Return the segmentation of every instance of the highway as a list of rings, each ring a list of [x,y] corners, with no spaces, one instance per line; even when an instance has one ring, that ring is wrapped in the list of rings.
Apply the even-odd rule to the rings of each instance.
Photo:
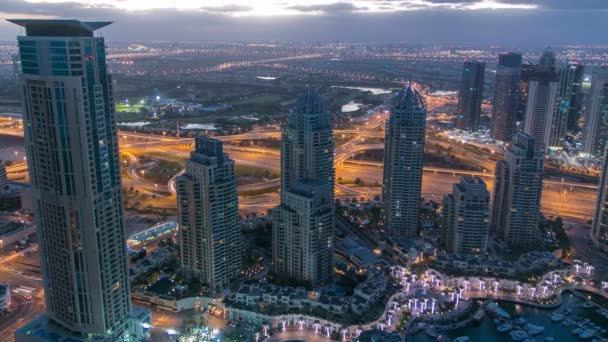
[[[127,177],[123,177],[124,186],[134,186],[142,192],[163,197],[173,190],[168,184],[153,184],[136,171],[136,156],[149,154],[162,155],[183,160],[188,157],[193,142],[192,138],[179,138],[120,131],[119,135],[121,139],[121,152],[128,156],[132,161]],[[353,180],[358,178],[369,184],[382,181],[382,163],[351,160],[351,156],[370,149],[383,149],[383,144],[377,143],[367,144],[360,138],[381,138],[385,132],[375,130],[384,124],[386,116],[382,114],[372,115],[362,130],[336,130],[335,135],[344,134],[353,137],[335,150],[336,179]],[[546,179],[542,205],[544,213],[548,215],[559,215],[563,217],[586,220],[591,218],[595,205],[595,194],[598,187],[594,184],[558,181]],[[428,134],[427,143],[450,144],[453,152],[488,171],[479,172],[430,167],[425,167],[422,190],[423,197],[439,201],[443,194],[451,192],[452,184],[458,181],[458,176],[466,174],[484,177],[490,189],[492,188],[494,163],[485,156],[476,156],[465,146]],[[237,135],[215,137],[225,142],[225,151],[240,165],[276,170],[280,169],[280,151],[261,147],[242,147],[229,144],[231,142],[272,138],[280,138],[280,131],[256,131]],[[263,196],[240,197],[241,211],[261,213],[277,205],[278,193],[270,193]],[[381,193],[379,188],[359,187],[336,184],[337,198],[361,197],[368,199]],[[267,181],[239,186],[239,191],[259,190],[280,185],[279,178]],[[28,167],[24,162],[8,168],[9,177],[18,172],[23,172]],[[166,200],[163,204],[170,206],[174,201]],[[13,136],[19,132],[12,131]],[[0,134],[6,133],[1,129]]]

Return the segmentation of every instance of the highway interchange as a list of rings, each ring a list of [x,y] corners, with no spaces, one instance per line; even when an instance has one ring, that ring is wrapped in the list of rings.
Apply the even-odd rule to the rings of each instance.
[[[120,131],[120,151],[128,166],[123,174],[123,187],[133,187],[146,194],[154,194],[157,199],[153,204],[160,207],[175,208],[175,199],[172,181],[167,184],[157,184],[146,178],[138,162],[141,155],[182,161],[188,158],[194,141],[190,138],[181,138]],[[334,134],[351,138],[335,149],[336,178],[351,180],[359,178],[369,184],[382,182],[382,163],[353,160],[355,154],[368,150],[383,149],[383,144],[378,142],[384,135],[383,128],[386,118],[384,113],[367,115],[367,120],[359,129],[335,130]],[[443,139],[428,129],[427,144],[440,144],[451,149],[461,159],[484,170],[483,172],[431,167],[425,167],[422,188],[423,198],[441,201],[443,195],[449,193],[460,175],[469,174],[483,177],[492,191],[494,166],[496,157],[479,150],[476,154],[458,142]],[[561,216],[568,222],[575,223],[579,228],[576,234],[580,234],[582,228],[593,213],[597,188],[594,184],[545,179],[541,210],[548,216]],[[19,254],[0,260],[0,282],[9,284],[14,288],[21,285],[40,289],[30,301],[19,295],[14,295],[10,313],[0,318],[0,336],[10,336],[18,326],[43,311],[42,287],[39,279],[7,265]],[[261,169],[280,170],[280,150],[256,146],[256,141],[271,138],[280,139],[280,131],[255,130],[245,134],[215,137],[225,142],[224,149],[237,164]],[[256,196],[238,196],[241,213],[264,213],[278,204],[278,193],[276,189],[280,184],[280,179],[270,179],[259,183],[239,185],[239,191],[275,189]],[[353,184],[344,185],[336,184],[336,197],[342,200],[354,198],[370,200],[381,193],[381,187],[360,187]],[[27,179],[27,164],[21,161],[7,168],[9,179]],[[18,130],[2,128],[0,134],[23,135]],[[250,141],[250,146],[242,147],[235,144],[242,141]]]

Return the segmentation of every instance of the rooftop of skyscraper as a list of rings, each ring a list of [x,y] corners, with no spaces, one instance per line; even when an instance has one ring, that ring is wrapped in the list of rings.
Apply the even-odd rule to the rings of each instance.
[[[27,36],[48,37],[93,37],[93,32],[113,23],[111,22],[86,22],[73,19],[7,19],[8,21],[23,27],[26,29]]]
[[[410,84],[403,89],[395,96],[393,104],[395,109],[410,110],[426,109],[426,102],[418,90],[417,90]]]

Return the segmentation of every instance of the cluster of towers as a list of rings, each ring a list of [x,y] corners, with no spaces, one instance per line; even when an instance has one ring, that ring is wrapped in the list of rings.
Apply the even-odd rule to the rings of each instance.
[[[563,149],[567,131],[578,132],[578,122],[583,107],[582,90],[584,66],[576,62],[558,63],[552,50],[547,47],[536,64],[522,64],[522,56],[518,53],[507,53],[499,55],[494,88],[490,134],[493,139],[511,143],[505,154],[505,159],[497,164],[493,199],[494,203],[489,220],[490,231],[514,245],[527,245],[533,243],[542,187],[543,159],[547,149]],[[592,73],[591,86],[586,107],[585,120],[582,137],[582,153],[605,161],[608,138],[608,69],[600,68]],[[481,103],[485,69],[485,62],[467,61],[464,65],[460,90],[456,126],[461,129],[475,131],[479,129]],[[608,208],[605,198],[607,194],[605,164],[601,179],[593,227],[593,237],[597,242],[608,241],[608,215],[603,214]],[[452,239],[445,240],[448,247],[457,252],[461,249],[448,246],[457,243]],[[521,188],[517,188],[516,180],[522,180]],[[518,121],[523,121],[519,128]]]
[[[137,339],[135,317],[142,317],[131,304],[125,247],[125,230],[117,132],[114,116],[112,78],[107,72],[104,37],[95,37],[93,32],[110,23],[69,20],[14,20],[28,33],[18,39],[21,64],[21,88],[23,94],[25,138],[37,230],[39,235],[46,304],[46,315],[18,331],[17,336],[30,336],[36,329],[52,325],[57,334],[69,333],[82,338],[109,341]],[[444,220],[442,233],[448,249],[455,252],[480,253],[486,249],[488,232],[493,232],[510,244],[520,246],[534,244],[542,190],[543,148],[555,141],[559,144],[562,128],[552,128],[570,122],[570,107],[564,103],[556,109],[554,97],[567,98],[574,91],[562,89],[555,84],[552,54],[544,54],[537,69],[543,75],[529,82],[527,113],[531,118],[525,133],[518,133],[497,165],[492,210],[486,185],[481,178],[464,177],[444,199]],[[334,242],[334,144],[329,113],[317,92],[308,89],[297,101],[282,132],[281,161],[281,204],[273,210],[273,264],[275,276],[318,284],[331,277]],[[184,173],[176,178],[180,232],[180,255],[184,271],[216,290],[224,289],[238,274],[241,268],[242,247],[238,219],[238,201],[234,163],[224,152],[220,141],[198,136]],[[414,238],[418,231],[426,121],[426,102],[410,84],[393,99],[390,117],[386,124],[383,188],[384,223],[390,236],[397,238]],[[500,55],[493,112],[492,135],[501,140],[510,140],[513,134],[518,100],[521,56],[516,54]],[[608,80],[604,70],[594,74],[589,119],[593,126],[588,125],[589,153],[604,153],[608,131]],[[465,66],[466,88],[461,94],[459,125],[471,129],[478,128],[484,64],[469,63]],[[602,175],[594,224],[597,240],[608,241],[608,172],[606,166]],[[574,68],[564,79],[578,79]],[[538,129],[543,121],[551,124]],[[545,72],[554,75],[545,79]]]

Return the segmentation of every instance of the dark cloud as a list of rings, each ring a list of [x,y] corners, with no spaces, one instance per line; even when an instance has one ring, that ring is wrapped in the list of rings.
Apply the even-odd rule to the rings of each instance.
[[[549,44],[556,45],[576,43],[585,44],[606,44],[606,12],[588,7],[599,3],[581,3],[587,6],[577,10],[565,8],[567,1],[536,0],[539,10],[477,10],[421,9],[417,11],[407,11],[376,13],[360,13],[347,2],[338,2],[328,8],[306,9],[310,11],[321,11],[328,15],[307,15],[264,17],[249,16],[236,17],[225,14],[245,8],[223,8],[212,13],[208,10],[173,10],[125,11],[105,7],[95,7],[74,3],[31,3],[20,0],[0,0],[0,11],[6,17],[16,17],[12,13],[46,15],[87,20],[109,20],[115,22],[102,32],[109,41],[144,40],[252,41],[270,40],[293,41],[394,42],[419,43],[431,42],[460,44],[475,43],[541,47]],[[0,19],[0,39],[14,40],[20,28]],[[407,1],[394,2],[383,0],[377,3],[390,7]],[[554,3],[556,7],[547,7],[546,3]]]

